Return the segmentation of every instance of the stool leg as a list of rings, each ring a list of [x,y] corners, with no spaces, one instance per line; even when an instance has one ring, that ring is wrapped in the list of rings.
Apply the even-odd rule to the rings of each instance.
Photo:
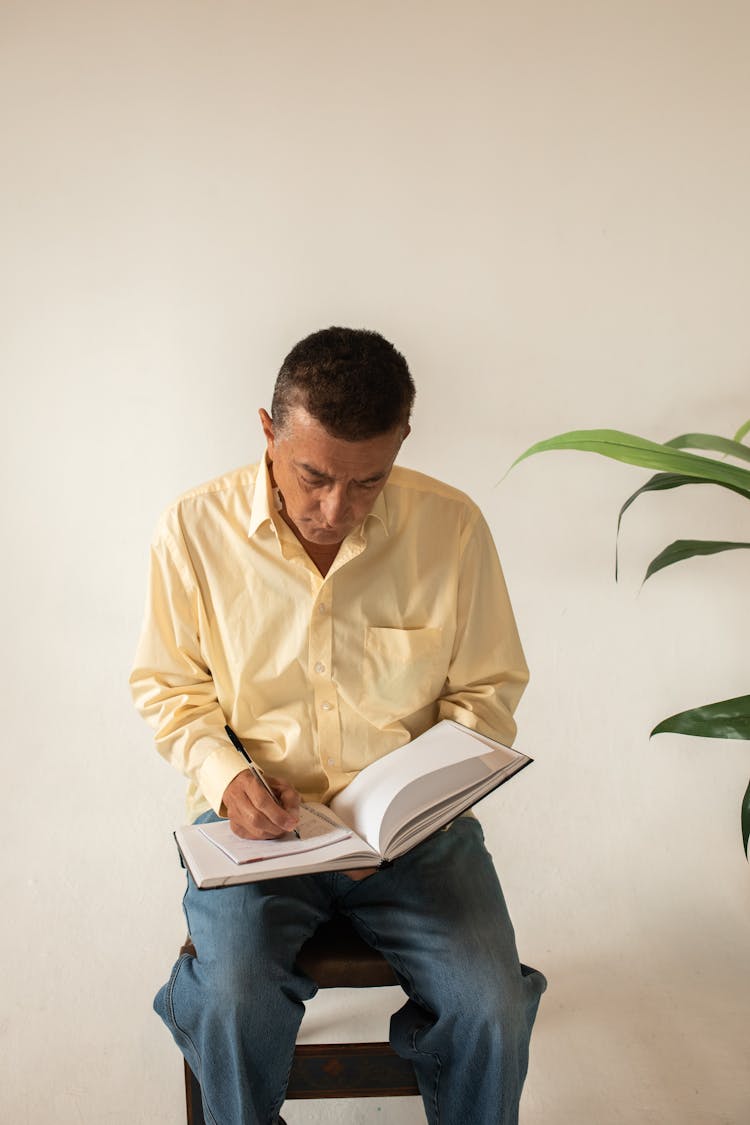
[[[202,1108],[202,1099],[200,1085],[188,1064],[185,1060],[184,1065],[186,1103],[186,1115],[187,1125],[205,1125],[205,1120]]]

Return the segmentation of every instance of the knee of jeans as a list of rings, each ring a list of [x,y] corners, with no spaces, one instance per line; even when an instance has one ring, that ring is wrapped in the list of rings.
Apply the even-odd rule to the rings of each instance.
[[[472,1028],[472,1034],[481,1036],[483,1029],[495,1031],[499,1029],[511,1039],[522,1033],[528,1022],[529,993],[525,980],[520,972],[509,971],[486,976],[480,974],[472,979],[455,980],[456,988],[446,987],[440,1003],[443,1014],[468,1030]],[[535,1006],[539,997],[534,997]]]
[[[483,1002],[464,1009],[454,1026],[453,1036],[458,1035],[463,1042],[472,1044],[477,1057],[487,1058],[499,1055],[503,1057],[514,1058],[528,1044],[529,1024],[525,1005],[520,999],[512,1000],[507,996],[491,994],[484,997]]]
[[[308,979],[297,972],[293,964],[288,964],[278,948],[249,943],[245,949],[228,951],[210,960],[198,959],[194,966],[197,979],[205,996],[227,1010],[239,1011],[248,1008],[257,1011],[266,1005],[272,1008],[277,1004],[281,993],[304,1000],[314,995],[315,987]]]
[[[206,1002],[211,1003],[215,1000],[220,1004],[253,995],[258,987],[269,974],[263,957],[249,947],[249,942],[246,948],[198,949],[196,956],[187,960],[183,971],[189,981],[191,989],[195,989],[206,997]]]

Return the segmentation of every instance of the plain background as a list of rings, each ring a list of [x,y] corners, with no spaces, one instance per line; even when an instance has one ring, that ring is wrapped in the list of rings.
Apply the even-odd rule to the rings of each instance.
[[[647,736],[658,719],[686,707],[747,692],[748,574],[744,552],[685,563],[640,585],[648,560],[675,537],[750,538],[747,502],[709,487],[641,499],[623,521],[620,583],[613,578],[616,511],[648,474],[583,454],[545,454],[504,473],[530,443],[569,429],[610,425],[661,440],[695,429],[731,435],[749,414],[750,8],[742,1],[512,3],[345,0],[90,0],[4,0],[0,5],[2,141],[3,713],[1,1120],[19,1125],[176,1125],[183,1120],[180,1057],[149,1006],[182,941],[181,883],[170,832],[181,821],[183,781],[160,760],[131,705],[126,681],[142,614],[148,542],[159,511],[180,491],[262,453],[258,416],[286,350],[305,333],[332,323],[378,328],[405,352],[418,385],[417,413],[401,462],[463,486],[484,508],[501,552],[533,678],[519,712],[519,742],[537,764],[481,806],[481,818],[511,906],[523,958],[548,974],[522,1114],[523,1125],[741,1125],[750,1119],[748,1067],[748,870],[739,835],[739,802],[748,777],[748,744]],[[290,1105],[289,1123],[424,1121],[418,1101]],[[352,1014],[349,997],[325,997],[331,1016]]]

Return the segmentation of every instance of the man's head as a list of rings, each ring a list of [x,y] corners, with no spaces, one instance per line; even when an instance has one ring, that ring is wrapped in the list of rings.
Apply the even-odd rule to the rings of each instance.
[[[273,474],[283,501],[282,516],[303,540],[320,548],[337,545],[369,514],[385,484],[402,441],[409,432],[409,417],[415,389],[405,360],[390,343],[374,332],[330,327],[297,344],[284,361],[275,387],[271,416],[263,409],[260,414]]]
[[[415,394],[415,388],[405,359],[394,346],[376,332],[332,327],[312,334],[295,345],[282,364],[275,386],[271,412],[276,432],[280,435],[292,407],[301,406],[333,436],[349,441],[358,441],[388,432],[400,424],[406,430]]]

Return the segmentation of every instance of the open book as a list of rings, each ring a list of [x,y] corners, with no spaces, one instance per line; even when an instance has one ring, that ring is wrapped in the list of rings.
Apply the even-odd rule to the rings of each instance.
[[[299,840],[291,833],[275,840],[249,841],[234,835],[227,821],[182,827],[174,833],[179,849],[198,888],[209,888],[318,871],[379,866],[401,855],[454,819],[533,760],[518,751],[449,720],[443,720],[409,743],[367,766],[328,806],[306,803],[300,808]]]

